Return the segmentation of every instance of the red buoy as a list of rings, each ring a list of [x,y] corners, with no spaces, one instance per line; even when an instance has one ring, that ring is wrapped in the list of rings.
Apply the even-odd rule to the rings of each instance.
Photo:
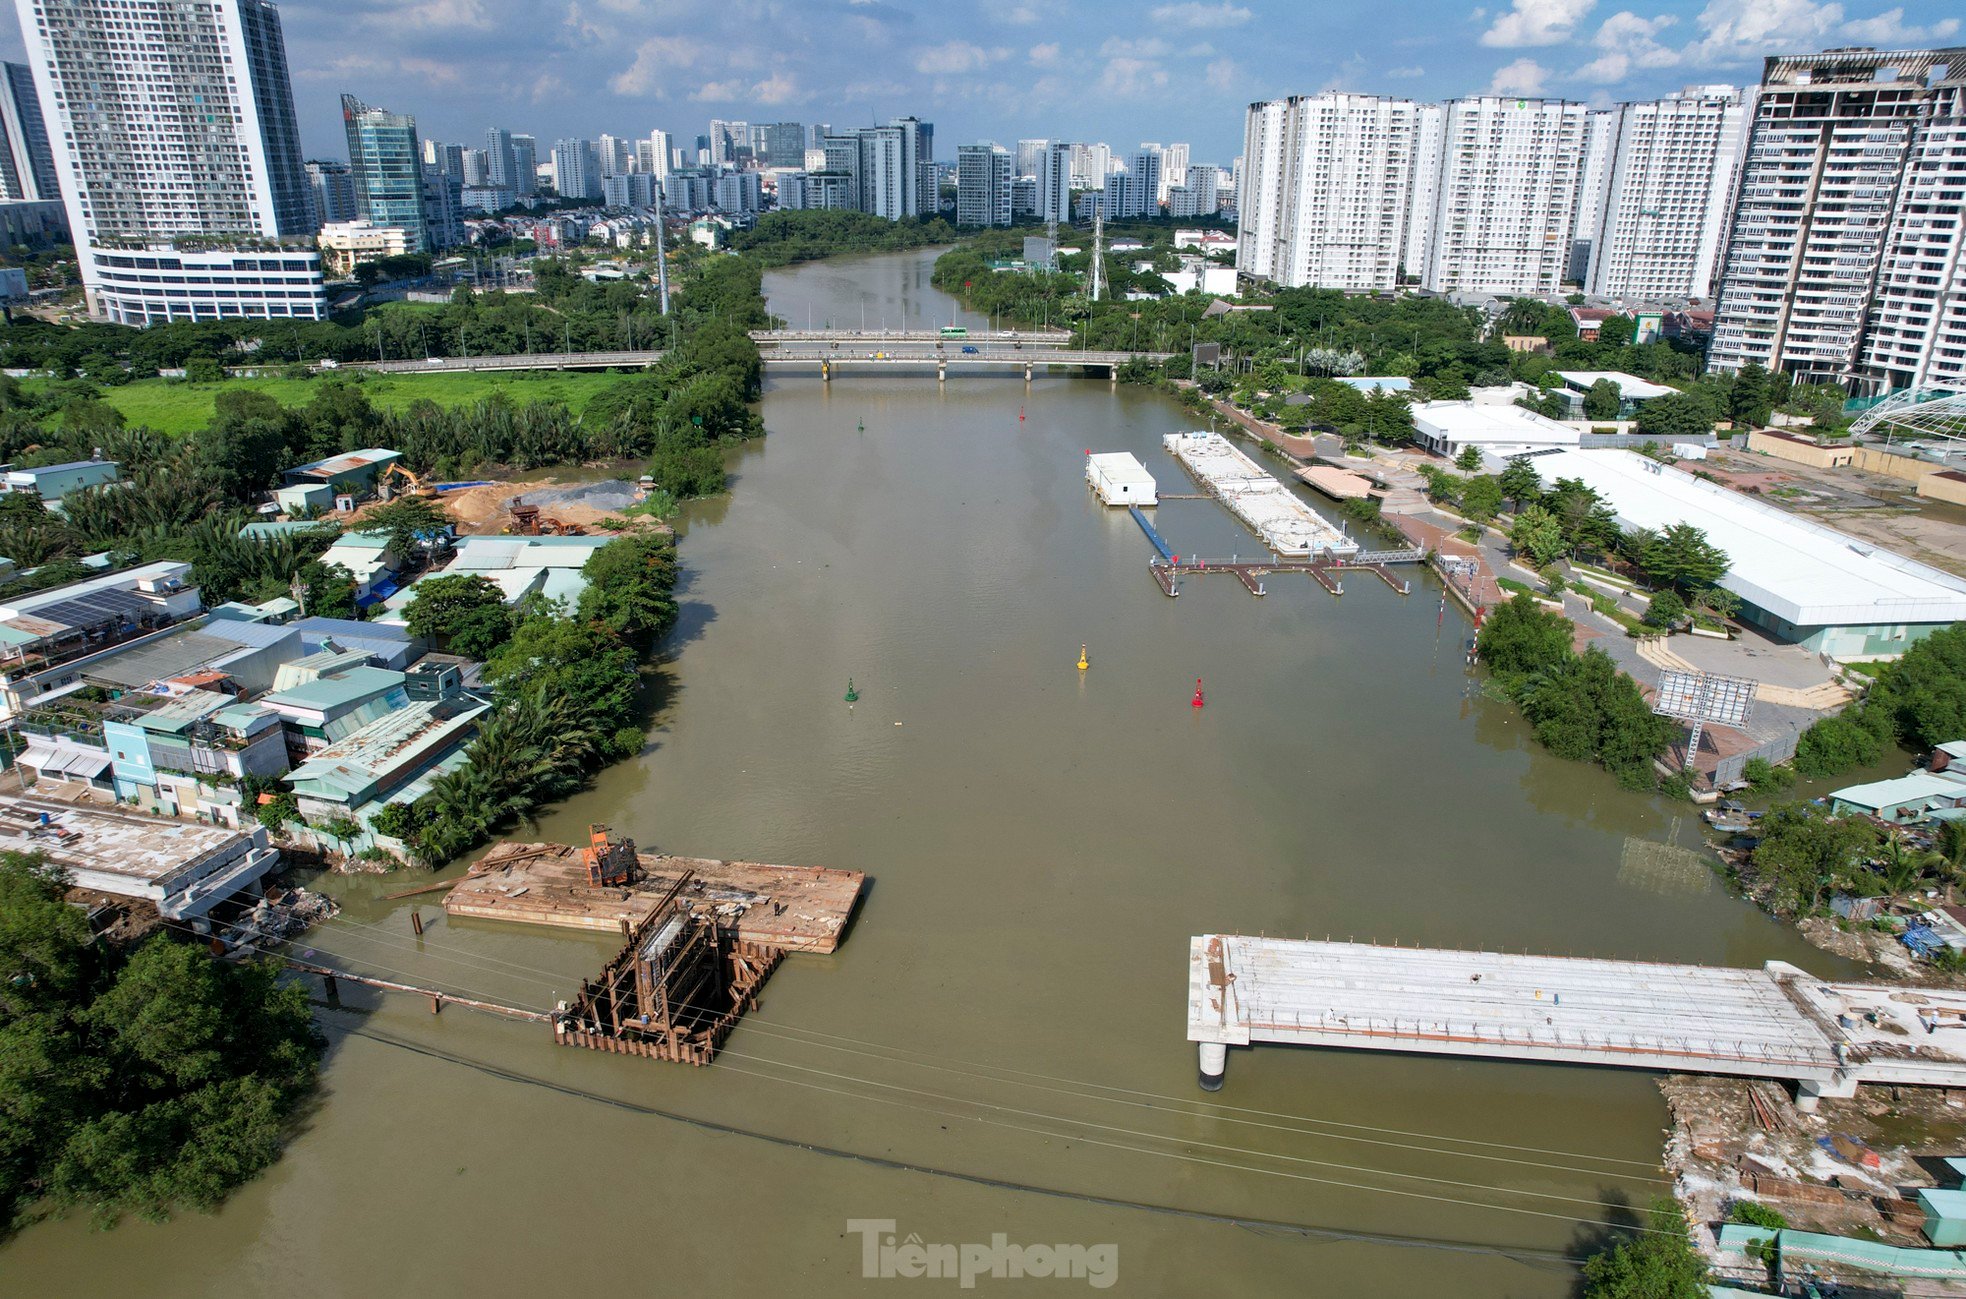
[[[1197,678],[1196,687],[1191,703],[1194,708],[1200,708],[1204,707],[1205,702],[1202,684],[1202,679]]]

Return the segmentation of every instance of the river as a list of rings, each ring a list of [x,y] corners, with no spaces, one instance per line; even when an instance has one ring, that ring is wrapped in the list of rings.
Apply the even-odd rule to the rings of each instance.
[[[1462,663],[1468,623],[1426,579],[1406,598],[1361,575],[1336,599],[1301,577],[1273,576],[1262,600],[1227,579],[1193,580],[1170,601],[1148,579],[1146,541],[1126,514],[1097,505],[1081,481],[1085,450],[1132,450],[1169,491],[1193,491],[1157,439],[1186,420],[1164,396],[1083,379],[854,374],[767,380],[764,440],[732,453],[732,493],[685,514],[683,617],[669,650],[648,749],[542,820],[543,836],[574,841],[596,820],[668,852],[864,869],[872,887],[839,954],[788,959],[716,1065],[706,1071],[553,1048],[545,1029],[344,989],[318,1099],[281,1163],[214,1214],[94,1233],[81,1218],[36,1227],[0,1249],[0,1292],[22,1295],[474,1296],[543,1293],[862,1294],[862,1219],[889,1219],[927,1243],[1114,1244],[1119,1293],[1568,1295],[1575,1273],[1535,1251],[1573,1251],[1612,1206],[1654,1195],[1665,1110],[1648,1073],[1267,1048],[1232,1052],[1218,1107],[1203,1107],[1183,1029],[1188,936],[1213,929],[1746,965],[1777,957],[1829,973],[1845,969],[1723,890],[1700,857],[1693,814],[1538,751],[1511,709],[1479,695]],[[329,880],[347,911],[307,944],[335,961],[542,1006],[600,966],[609,941],[437,918],[421,941],[376,878]],[[929,252],[820,263],[767,276],[771,307],[790,322],[983,323],[928,286]],[[1163,504],[1157,524],[1178,550],[1253,551],[1254,540],[1212,501]],[[1086,1282],[984,1281],[986,1290],[1083,1288]]]

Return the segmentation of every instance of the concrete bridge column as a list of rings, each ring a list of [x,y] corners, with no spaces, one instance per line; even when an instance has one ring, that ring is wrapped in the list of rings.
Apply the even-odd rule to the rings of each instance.
[[[947,362],[943,359],[938,359],[938,366],[937,375],[938,383],[946,382],[947,372]]]
[[[830,383],[832,376],[832,369],[829,361],[823,360],[820,362],[822,383]]]
[[[1028,384],[1032,381],[1033,373],[1032,365],[1028,362],[1024,366],[1023,377],[1024,381]]]
[[[1199,1082],[1202,1089],[1210,1092],[1218,1091],[1222,1088],[1226,1066],[1226,1043],[1201,1042],[1199,1046]]]
[[[1857,1084],[1854,1078],[1839,1074],[1827,1080],[1802,1079],[1797,1083],[1796,1109],[1801,1112],[1810,1113],[1817,1111],[1821,1098],[1849,1098],[1856,1094]]]

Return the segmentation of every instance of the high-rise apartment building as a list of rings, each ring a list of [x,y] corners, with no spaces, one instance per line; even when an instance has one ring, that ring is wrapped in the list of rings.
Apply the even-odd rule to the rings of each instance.
[[[464,147],[460,144],[450,144],[430,139],[420,139],[422,164],[427,171],[433,169],[445,174],[458,175],[462,174]]]
[[[913,118],[898,118],[883,126],[865,127],[824,138],[824,174],[849,177],[854,209],[895,220],[912,216],[932,215],[940,203],[932,157],[932,126]]]
[[[1711,296],[1732,199],[1741,168],[1749,109],[1740,90],[1725,86],[1694,87],[1657,101],[1621,105],[1609,113],[1609,165],[1599,200],[1592,207],[1580,202],[1578,241],[1589,241],[1589,269],[1581,282],[1590,294],[1652,302]],[[1586,200],[1594,197],[1588,165],[1584,187]]]
[[[167,320],[273,316],[319,318],[326,309],[311,188],[303,166],[278,10],[264,0],[15,0],[92,313],[138,326]]]
[[[1185,143],[1173,143],[1160,149],[1160,187],[1156,202],[1167,203],[1171,188],[1182,184],[1187,173],[1190,159],[1190,146]]]
[[[748,152],[750,148],[749,126],[747,122],[712,119],[709,124],[710,129],[705,146],[709,151],[708,163],[719,165],[735,165],[740,152]]]
[[[1076,143],[1071,145],[1070,188],[1103,190],[1112,171],[1112,157],[1110,147],[1103,143]]]
[[[632,170],[631,163],[634,153],[631,141],[603,133],[595,143],[601,178],[627,173]]]
[[[661,130],[653,130],[646,141],[649,146],[651,155],[651,165],[648,169],[659,178],[666,177],[672,165],[673,147],[669,133]]]
[[[1011,223],[1012,203],[1013,157],[1008,150],[991,143],[958,146],[957,171],[957,225],[970,227],[1007,226]]]
[[[561,139],[552,148],[552,160],[556,187],[560,197],[575,199],[600,199],[603,195],[601,167],[598,150],[594,141],[579,139]]]
[[[1966,49],[1937,52],[1951,64],[1942,76],[1933,76],[1926,111],[1913,136],[1902,173],[1861,358],[1861,385],[1880,392],[1923,386],[1966,393]]]
[[[488,185],[516,190],[516,161],[514,156],[512,132],[501,128],[491,128],[487,131],[486,156]]]
[[[463,149],[461,153],[461,170],[457,173],[465,187],[480,188],[490,185],[488,152],[482,149]]]
[[[315,210],[322,225],[354,221],[359,214],[350,167],[345,163],[333,160],[309,160],[304,165],[312,190]]]
[[[31,69],[25,64],[0,63],[5,80],[0,83],[0,130],[5,134],[0,146],[0,200],[60,200],[61,193],[44,114]]]
[[[755,124],[750,129],[750,138],[753,155],[759,167],[799,167],[803,165],[805,146],[805,132],[802,124],[794,122]]]
[[[367,105],[353,95],[343,94],[341,104],[359,216],[376,226],[398,226],[411,233],[414,251],[421,251],[426,223],[424,167],[414,118]]]
[[[1053,140],[1039,156],[1036,174],[1036,216],[1045,221],[1069,222],[1071,218],[1071,200],[1073,189],[1073,158],[1077,146]]]
[[[1845,381],[1873,363],[1882,382],[1930,368],[1920,357],[1937,336],[1913,341],[1918,319],[1938,323],[1937,304],[1946,287],[1920,271],[1927,245],[1921,216],[1900,207],[1900,190],[1912,208],[1934,204],[1956,217],[1962,196],[1921,186],[1905,190],[1915,159],[1921,179],[1946,173],[1939,157],[1950,139],[1944,116],[1958,104],[1952,89],[1966,72],[1966,48],[1929,51],[1840,50],[1768,59],[1757,95],[1720,275],[1709,367],[1731,373],[1751,363],[1809,380]],[[1877,347],[1864,347],[1872,306],[1879,306]],[[1930,293],[1933,311],[1914,305]],[[1881,281],[1888,259],[1893,279]]]
[[[1567,273],[1588,125],[1588,111],[1583,104],[1557,100],[1478,96],[1444,104],[1440,178],[1428,258],[1421,282],[1437,292],[1467,291],[1500,294],[1554,293]]]
[[[538,193],[538,163],[536,138],[528,134],[514,134],[510,137],[514,170],[510,182],[517,198],[532,197]]]
[[[1247,190],[1239,207],[1238,270],[1288,286],[1314,285],[1355,290],[1389,290],[1398,286],[1408,218],[1415,199],[1415,155],[1421,106],[1409,100],[1337,92],[1251,105],[1247,120],[1244,153]]]
[[[1021,177],[1037,177],[1041,159],[1048,153],[1051,143],[1049,139],[1022,139],[1017,142],[1015,151],[1014,164],[1015,175]]]
[[[1108,176],[1105,185],[1105,216],[1109,219],[1153,217],[1159,214],[1161,151],[1158,145],[1147,144],[1126,157],[1124,169]]]

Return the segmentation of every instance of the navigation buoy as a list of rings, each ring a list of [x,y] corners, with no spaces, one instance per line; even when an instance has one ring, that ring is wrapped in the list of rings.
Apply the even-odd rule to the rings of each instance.
[[[844,698],[845,702],[852,703],[857,702],[859,695],[855,687],[851,677],[849,681]]]
[[[1089,669],[1089,661],[1087,655],[1087,646],[1082,642],[1081,652],[1076,665],[1081,672]]]
[[[1020,407],[1020,411],[1018,417],[1020,422],[1024,421],[1026,417],[1024,408]]]
[[[864,433],[865,429],[864,418],[857,423],[857,431]]]
[[[1205,706],[1205,701],[1201,678],[1197,678],[1196,687],[1191,703],[1192,707],[1199,709]]]

